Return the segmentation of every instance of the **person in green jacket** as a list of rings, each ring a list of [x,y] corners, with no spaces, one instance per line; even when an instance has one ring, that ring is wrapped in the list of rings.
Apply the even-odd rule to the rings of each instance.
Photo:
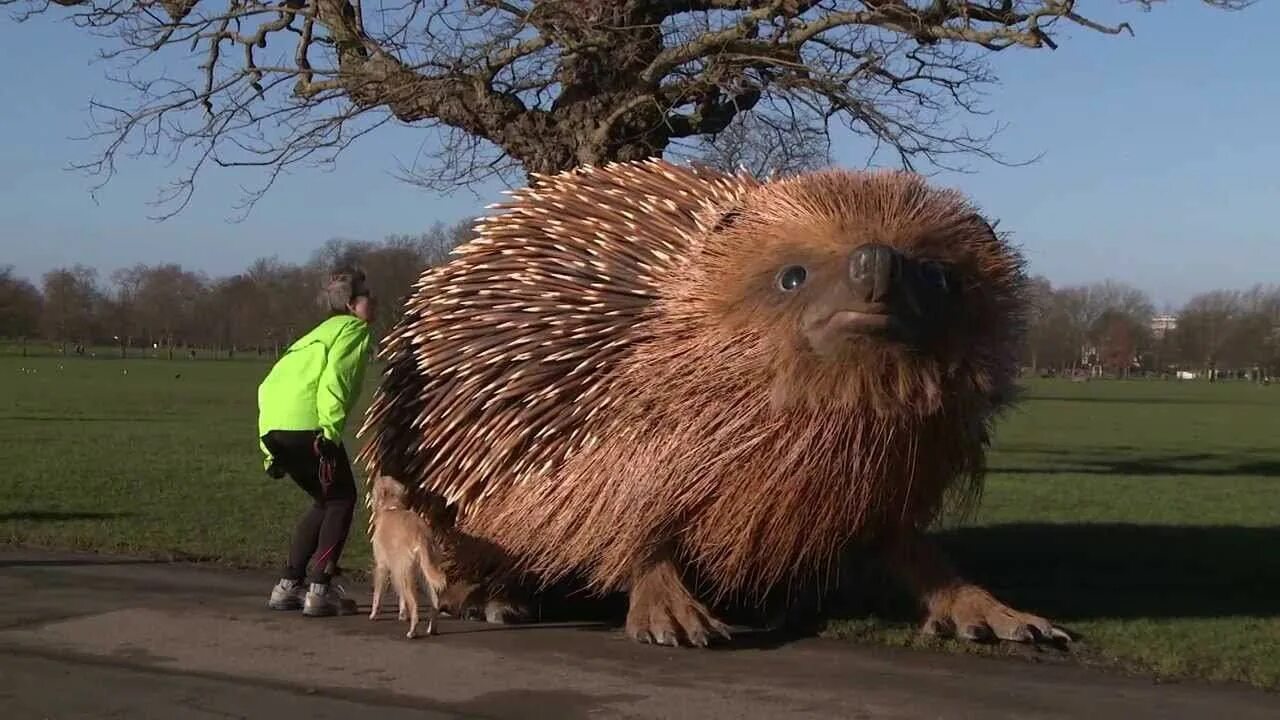
[[[287,474],[314,502],[297,523],[283,575],[273,590],[267,605],[276,610],[302,610],[307,617],[355,613],[355,604],[330,586],[352,523],[356,498],[354,474],[342,440],[348,417],[360,393],[370,353],[371,335],[369,324],[375,308],[361,271],[352,269],[333,272],[323,294],[330,316],[291,345],[279,359],[258,388],[259,440],[267,473],[277,479]]]

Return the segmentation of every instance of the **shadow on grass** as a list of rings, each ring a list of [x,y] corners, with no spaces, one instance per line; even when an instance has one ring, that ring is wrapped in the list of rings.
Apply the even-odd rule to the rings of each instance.
[[[1060,524],[1028,523],[966,528],[937,533],[937,539],[962,574],[1017,609],[1046,616],[1072,630],[1072,623],[1097,619],[1154,620],[1179,618],[1280,617],[1280,527],[1192,526],[1160,526],[1129,524]],[[765,619],[779,609],[717,608],[717,614],[725,621],[752,627],[721,647],[734,650],[772,649],[815,634],[826,620],[872,619],[914,627],[918,617],[913,603],[882,568],[863,568],[850,574],[851,580],[825,597],[821,609],[803,603],[792,609],[785,625],[771,629]],[[546,615],[581,622],[586,614],[619,626],[625,614],[625,596],[592,601],[585,598],[566,604],[543,598],[554,609]]]
[[[1241,453],[1219,454],[1200,453],[1132,458],[1083,457],[1080,452],[1038,453],[1059,455],[1062,459],[1049,464],[1016,466],[994,465],[989,474],[1048,475],[1111,475],[1149,477],[1153,476],[1256,477],[1280,477],[1280,460],[1265,458],[1240,460]]]
[[[24,415],[20,416],[8,415],[0,416],[0,420],[13,421],[61,423],[68,422],[77,422],[94,423],[98,422],[111,423],[157,423],[168,422],[174,420],[174,414],[154,416],[92,416],[69,415],[55,416],[44,416]]]
[[[1040,394],[1029,394],[1027,399],[1037,401],[1107,405],[1180,405],[1203,406],[1259,406],[1276,404],[1275,400],[1267,397],[1245,398],[1234,397],[1230,398],[1198,398],[1150,396],[1146,397],[1072,396]]]
[[[961,571],[1016,607],[1057,619],[1274,617],[1280,616],[1280,527],[1192,526],[1161,526],[1126,524],[1047,524],[1029,523],[967,528],[941,533],[937,536]]]
[[[25,510],[0,513],[0,522],[62,522],[86,520],[101,520],[118,519],[132,516],[132,513],[114,512],[72,511],[53,511]]]

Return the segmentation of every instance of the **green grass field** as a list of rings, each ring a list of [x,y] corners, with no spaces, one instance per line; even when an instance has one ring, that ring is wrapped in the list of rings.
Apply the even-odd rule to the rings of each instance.
[[[1280,388],[1240,384],[1033,381],[1030,401],[999,427],[986,494],[977,517],[940,535],[960,568],[1017,607],[1049,616],[1083,637],[1069,655],[1081,661],[1134,669],[1168,678],[1190,677],[1237,681],[1280,690]],[[246,566],[276,566],[303,497],[288,480],[274,481],[263,475],[255,444],[255,387],[268,366],[256,361],[110,360],[0,357],[0,457],[9,477],[0,484],[0,542],[201,559]],[[917,640],[903,622],[861,619],[832,621],[827,634],[863,641],[973,651],[960,643]],[[343,566],[362,569],[369,560],[361,516]]]

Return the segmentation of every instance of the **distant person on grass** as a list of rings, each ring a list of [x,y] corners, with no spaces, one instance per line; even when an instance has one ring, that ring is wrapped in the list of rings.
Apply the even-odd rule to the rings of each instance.
[[[282,577],[272,591],[268,605],[275,610],[300,610],[308,617],[355,613],[355,603],[330,586],[352,523],[356,497],[355,479],[342,439],[350,411],[359,396],[370,353],[371,336],[369,324],[375,310],[362,271],[346,269],[332,274],[323,294],[330,316],[288,348],[258,388],[260,446],[265,455],[266,472],[276,479],[288,474],[314,501],[299,520]]]

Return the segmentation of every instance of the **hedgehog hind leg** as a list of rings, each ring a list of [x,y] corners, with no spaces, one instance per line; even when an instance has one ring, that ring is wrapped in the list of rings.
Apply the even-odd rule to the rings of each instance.
[[[1072,635],[1043,617],[1019,611],[1004,604],[983,588],[962,579],[949,564],[935,546],[919,535],[914,535],[899,545],[893,559],[898,573],[918,596],[928,613],[920,630],[925,634],[959,638],[979,642],[997,640],[1030,643],[1045,641],[1060,643],[1073,641]]]
[[[648,560],[634,573],[629,595],[629,609],[626,621],[626,633],[632,640],[660,645],[706,647],[715,639],[730,639],[729,627],[713,616],[704,604],[698,601],[687,589],[669,550],[664,550]]]

